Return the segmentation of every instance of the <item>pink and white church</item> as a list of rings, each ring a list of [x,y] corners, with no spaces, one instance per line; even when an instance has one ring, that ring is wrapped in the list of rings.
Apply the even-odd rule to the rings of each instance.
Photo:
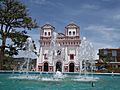
[[[67,25],[64,29],[64,33],[57,33],[56,42],[58,46],[57,47],[54,51],[54,52],[52,51],[51,46],[51,41],[53,33],[53,32],[57,32],[56,31],[55,27],[50,24],[46,24],[41,27],[40,30],[40,41],[39,39],[40,44],[39,57],[38,56],[37,61],[36,70],[42,72],[56,72],[58,70],[62,72],[79,72],[81,67],[82,67],[82,62],[80,63],[78,59],[78,49],[80,45],[81,41],[80,36],[80,27],[73,23],[71,23]],[[55,55],[51,55],[50,56],[50,52],[53,52],[51,53]]]

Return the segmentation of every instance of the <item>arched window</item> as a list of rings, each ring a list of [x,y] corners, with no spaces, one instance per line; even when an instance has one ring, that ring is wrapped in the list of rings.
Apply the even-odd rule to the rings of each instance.
[[[45,32],[45,37],[47,34],[47,32]]]
[[[56,65],[56,71],[58,71],[62,72],[62,63],[61,62],[57,62]]]
[[[47,54],[44,54],[44,59],[48,59]]]
[[[73,31],[73,35],[75,35],[75,31]]]
[[[71,35],[71,31],[69,31],[69,35]]]
[[[50,36],[50,32],[48,32],[49,37]]]
[[[45,62],[44,65],[44,71],[47,72],[48,72],[48,68],[49,66],[47,62]]]
[[[70,54],[70,60],[74,60],[74,54]]]
[[[74,67],[75,67],[74,63],[70,63],[69,66],[69,72],[74,72]]]

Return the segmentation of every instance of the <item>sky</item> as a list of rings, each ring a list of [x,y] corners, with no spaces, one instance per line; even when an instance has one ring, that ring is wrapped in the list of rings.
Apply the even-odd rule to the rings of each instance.
[[[120,0],[21,0],[23,4],[25,4],[26,5],[28,10],[29,10],[29,14],[34,20],[35,18],[37,22],[40,27],[45,24],[48,23],[49,23],[55,27],[57,32],[63,32],[64,34],[64,27],[70,23],[73,22],[80,27],[80,35],[81,39],[84,37],[86,37],[88,41],[92,42],[94,46],[96,51],[98,51],[99,48],[119,48],[120,46],[120,37],[119,39],[120,33]],[[39,47],[39,42],[38,42],[40,35],[40,28],[28,32],[28,34],[35,40],[37,47],[38,49]]]
[[[98,51],[99,48],[119,48],[120,46],[120,23],[120,0],[19,0],[24,4],[25,4],[28,10],[29,10],[29,14],[34,20],[35,18],[37,22],[40,27],[45,24],[48,23],[49,23],[55,27],[57,32],[63,32],[64,34],[64,27],[70,23],[73,22],[80,27],[80,35],[81,39],[84,37],[86,37],[88,41],[92,42],[94,46],[96,51]],[[36,29],[35,29],[27,33],[35,40],[35,42],[38,49],[39,47],[39,42],[38,42],[40,35],[40,28]]]

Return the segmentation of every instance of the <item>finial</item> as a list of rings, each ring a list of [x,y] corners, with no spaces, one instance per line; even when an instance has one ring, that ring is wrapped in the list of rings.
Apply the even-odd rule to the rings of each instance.
[[[46,24],[50,24],[51,23],[47,21]]]

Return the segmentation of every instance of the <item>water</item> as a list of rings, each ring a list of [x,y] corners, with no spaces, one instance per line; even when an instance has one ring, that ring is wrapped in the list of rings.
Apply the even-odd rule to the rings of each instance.
[[[36,90],[119,90],[120,86],[119,85],[120,81],[120,77],[114,76],[100,76],[99,78],[92,75],[92,76],[87,75],[87,68],[88,66],[86,64],[87,61],[94,61],[94,53],[92,44],[89,42],[84,38],[83,39],[80,46],[78,50],[79,50],[79,57],[77,57],[77,60],[81,63],[83,60],[84,62],[84,68],[82,67],[80,67],[81,72],[85,71],[84,72],[85,75],[81,76],[77,75],[71,75],[73,76],[67,75],[67,76],[62,74],[62,73],[58,71],[54,74],[53,75],[47,74],[32,74],[28,74],[29,68],[29,60],[30,62],[29,54],[26,55],[27,57],[25,61],[21,67],[22,72],[23,70],[23,66],[26,65],[26,74],[12,74],[14,75],[8,74],[1,74],[0,77],[0,90]],[[58,58],[56,53],[55,53],[59,47],[64,49],[64,47],[61,47],[56,43],[57,33],[53,33],[53,36],[51,42],[49,53],[48,57],[54,61],[58,61],[57,60]],[[30,53],[31,52],[33,51],[32,39],[30,38],[28,38],[26,46],[27,47],[26,52]],[[61,57],[58,57],[61,58],[65,56],[63,56],[64,54],[65,53],[64,51],[62,56],[61,54]],[[93,68],[91,63],[91,70]],[[54,63],[53,61],[53,65],[54,65]],[[60,59],[62,60],[64,59]],[[27,64],[24,64],[25,63]]]
[[[29,37],[29,39],[28,37],[24,45],[25,50],[24,51],[23,56],[25,61],[20,65],[20,73],[22,71],[26,71],[26,75],[27,73],[30,69],[30,62],[33,57],[32,57],[35,50],[34,47],[34,43],[32,39],[32,38]],[[25,68],[24,69],[24,67],[25,67]]]
[[[120,86],[119,84],[120,82],[120,76],[113,76],[115,77],[109,76],[104,76],[106,75],[102,76],[96,76],[100,78],[98,81],[94,82],[93,81],[94,87],[92,84],[92,82],[83,82],[70,80],[76,76],[77,75],[68,75],[69,77],[64,80],[60,81],[45,81],[37,80],[21,79],[13,79],[9,78],[13,75],[9,74],[0,74],[0,90],[119,90]],[[50,77],[53,75],[49,74],[42,74],[42,77]],[[38,75],[34,74],[30,75],[33,76],[31,75],[36,76],[40,76],[37,74]],[[19,74],[16,74],[13,76],[17,76]]]
[[[65,74],[64,76],[60,71],[57,71],[53,76],[53,78],[60,79],[64,79],[65,78]]]
[[[88,69],[92,71],[94,68],[93,67],[95,63],[95,54],[94,47],[91,42],[89,42],[84,36],[83,39],[82,38],[81,43],[78,49],[79,54],[77,59],[79,59],[77,60],[81,63],[79,64],[85,64],[80,66],[80,70],[85,72],[85,75]],[[88,66],[87,64],[88,62]]]
[[[41,74],[39,75],[31,75],[27,73],[28,74],[24,73],[26,74],[22,73],[24,74],[17,74],[19,75],[11,74],[13,75],[8,78],[13,79],[15,79],[24,80],[22,79],[26,80],[24,79],[29,80],[34,80],[47,81],[63,81],[65,79],[66,75],[63,75],[60,71],[56,71],[58,72],[52,74],[52,75],[47,74],[49,73],[45,73],[46,75],[45,76]]]

